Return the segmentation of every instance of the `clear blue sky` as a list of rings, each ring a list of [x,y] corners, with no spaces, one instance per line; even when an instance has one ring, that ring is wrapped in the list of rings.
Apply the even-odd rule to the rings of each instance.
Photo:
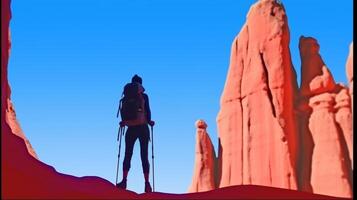
[[[59,172],[80,176],[95,175],[114,182],[118,149],[117,137],[118,121],[115,116],[123,85],[136,73],[143,77],[143,83],[150,98],[153,119],[156,121],[155,132],[155,179],[157,191],[176,193],[185,193],[190,184],[193,171],[195,148],[195,120],[202,118],[208,122],[208,131],[216,148],[217,146],[217,134],[215,121],[219,108],[219,101],[228,69],[231,43],[240,30],[246,19],[246,15],[251,5],[257,1],[217,0],[106,0],[101,1],[87,0],[35,0],[29,1],[13,0],[11,28],[12,44],[9,73],[9,78],[12,89],[12,97],[22,128],[42,161],[55,167]],[[316,37],[321,45],[320,52],[325,62],[333,74],[336,81],[346,83],[345,66],[349,46],[353,37],[353,0],[333,1],[301,1],[283,1],[287,12],[291,38],[290,46],[294,66],[300,80],[300,60],[298,50],[298,40],[300,35]],[[132,161],[132,167],[128,178],[128,189],[141,193],[145,190],[139,154],[139,145],[137,141]]]

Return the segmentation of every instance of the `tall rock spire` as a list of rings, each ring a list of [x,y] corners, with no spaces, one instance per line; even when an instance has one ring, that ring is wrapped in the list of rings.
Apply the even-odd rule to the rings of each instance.
[[[216,158],[214,148],[206,130],[207,124],[202,120],[197,120],[195,124],[197,129],[196,134],[195,158],[195,164],[193,177],[191,185],[188,192],[196,192],[207,191],[212,190],[216,188],[215,182],[215,168]]]
[[[220,187],[242,184],[253,184],[292,189],[297,189],[295,169],[297,154],[297,134],[295,124],[294,104],[297,88],[295,72],[292,65],[289,48],[289,32],[286,14],[282,5],[273,0],[262,0],[252,6],[247,16],[247,21],[232,44],[231,59],[224,90],[221,99],[221,108],[217,117],[218,133],[222,146],[219,156],[221,167]]]

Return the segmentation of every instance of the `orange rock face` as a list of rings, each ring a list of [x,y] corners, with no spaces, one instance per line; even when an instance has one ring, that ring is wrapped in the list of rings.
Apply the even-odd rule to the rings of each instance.
[[[337,94],[335,98],[335,104],[334,108],[336,112],[335,117],[339,130],[342,131],[343,135],[344,142],[342,142],[342,145],[344,149],[347,145],[347,153],[349,156],[349,161],[346,162],[351,162],[351,167],[353,170],[353,125],[351,105],[351,98],[349,94],[348,88],[342,85],[340,90]]]
[[[192,183],[189,189],[189,193],[196,192],[207,191],[212,190],[216,188],[215,183],[215,176],[214,172],[215,168],[215,162],[216,158],[214,148],[206,130],[207,124],[202,120],[197,120],[195,124],[197,129],[196,134],[195,161],[195,165]]]
[[[335,90],[335,83],[333,77],[328,69],[325,65],[319,53],[319,49],[320,49],[319,45],[315,39],[311,37],[305,37],[301,36],[299,46],[300,50],[301,62],[302,67],[301,70],[301,81],[300,94],[303,96],[311,96],[325,92],[329,92]]]
[[[16,113],[14,107],[14,106],[9,98],[7,102],[8,106],[6,110],[6,121],[9,126],[10,126],[12,133],[20,137],[25,141],[27,149],[30,154],[31,155],[37,159],[38,159],[37,155],[33,148],[32,148],[31,144],[24,134],[18,121],[16,118]]]
[[[221,172],[220,187],[243,184],[253,184],[292,189],[296,189],[297,185],[295,173],[295,168],[297,156],[297,134],[295,124],[295,115],[293,111],[297,87],[295,75],[291,62],[289,47],[289,33],[286,15],[283,7],[279,4],[272,0],[260,1],[252,6],[247,16],[247,21],[239,34],[235,39],[232,45],[230,65],[224,90],[221,99],[221,108],[217,117],[218,131],[220,142],[219,160]]]

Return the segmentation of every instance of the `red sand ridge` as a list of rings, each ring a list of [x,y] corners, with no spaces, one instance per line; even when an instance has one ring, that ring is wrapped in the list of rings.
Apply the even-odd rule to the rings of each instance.
[[[221,99],[221,108],[217,117],[219,144],[218,167],[209,170],[217,172],[210,178],[199,178],[195,170],[193,181],[199,182],[201,187],[191,191],[201,191],[211,185],[211,179],[218,177],[218,183],[217,188],[234,185],[262,185],[296,190],[341,197],[352,197],[352,189],[353,137],[351,100],[352,96],[353,68],[352,43],[346,66],[346,70],[350,88],[340,84],[336,84],[330,72],[319,54],[319,46],[314,38],[301,36],[299,45],[301,58],[301,86],[298,90],[295,72],[292,65],[289,47],[289,32],[286,14],[282,5],[273,0],[261,0],[252,6],[247,16],[247,20],[232,45],[230,63],[225,85]],[[203,167],[201,162],[195,162],[195,168],[212,168],[208,165]],[[204,184],[203,180],[207,180],[206,186]],[[197,160],[201,155],[196,154]],[[206,141],[197,141],[198,144]]]

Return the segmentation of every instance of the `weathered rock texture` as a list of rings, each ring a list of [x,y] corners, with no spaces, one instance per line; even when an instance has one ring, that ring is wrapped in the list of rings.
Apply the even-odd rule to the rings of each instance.
[[[273,0],[261,0],[252,6],[247,16],[247,21],[232,44],[230,64],[224,89],[221,98],[221,108],[217,118],[219,142],[217,175],[219,183],[218,187],[250,184],[271,186],[342,197],[352,197],[353,134],[351,102],[353,77],[352,72],[352,52],[347,61],[347,72],[350,88],[335,82],[332,75],[319,54],[319,46],[316,40],[310,37],[301,37],[299,46],[301,58],[301,86],[298,90],[295,72],[291,63],[289,47],[289,32],[286,15],[282,5]],[[213,177],[205,178],[210,181]],[[194,180],[201,179],[195,176]]]
[[[216,188],[215,181],[215,174],[214,174],[216,158],[214,148],[208,134],[206,130],[207,124],[202,120],[197,120],[195,124],[197,129],[196,133],[195,160],[195,166],[193,175],[193,179],[190,187],[188,192],[194,192],[207,191],[212,190]]]
[[[270,186],[291,189],[297,189],[295,170],[297,155],[297,134],[294,122],[295,120],[293,105],[297,90],[297,85],[294,70],[291,63],[289,47],[289,33],[286,15],[283,6],[272,0],[259,1],[259,2],[252,6],[247,16],[247,21],[232,44],[230,65],[223,93],[221,99],[221,108],[217,117],[218,131],[220,142],[219,158],[221,165],[221,172],[220,187],[232,185],[251,184]]]
[[[38,159],[37,155],[33,148],[31,144],[23,132],[19,123],[16,117],[16,114],[14,106],[11,101],[11,100],[8,99],[7,103],[8,108],[6,110],[6,121],[9,126],[14,134],[20,137],[25,141],[27,149],[30,154],[31,155],[37,159]]]
[[[347,148],[349,157],[351,163],[351,167],[353,170],[353,122],[352,109],[351,111],[352,105],[352,100],[349,94],[348,89],[347,87],[341,86],[340,87],[339,91],[337,94],[335,98],[335,104],[334,108],[336,112],[335,116],[338,128],[343,133],[343,137],[344,141],[342,141],[342,145],[344,149],[347,144]],[[345,141],[346,145],[344,143]]]
[[[308,143],[310,152],[309,159],[302,159],[300,168],[311,167],[308,176],[304,177],[303,184],[307,182],[310,184],[310,188],[304,188],[316,193],[342,197],[352,197],[352,192],[351,177],[352,179],[351,163],[349,155],[349,147],[352,151],[352,119],[350,97],[347,88],[342,85],[335,83],[331,74],[322,59],[319,53],[319,46],[316,40],[310,37],[301,37],[299,45],[301,58],[301,86],[300,90],[301,100],[300,104],[308,104],[300,107],[302,112],[305,112],[305,122],[308,126],[301,130],[301,135],[308,136],[301,140]]]

